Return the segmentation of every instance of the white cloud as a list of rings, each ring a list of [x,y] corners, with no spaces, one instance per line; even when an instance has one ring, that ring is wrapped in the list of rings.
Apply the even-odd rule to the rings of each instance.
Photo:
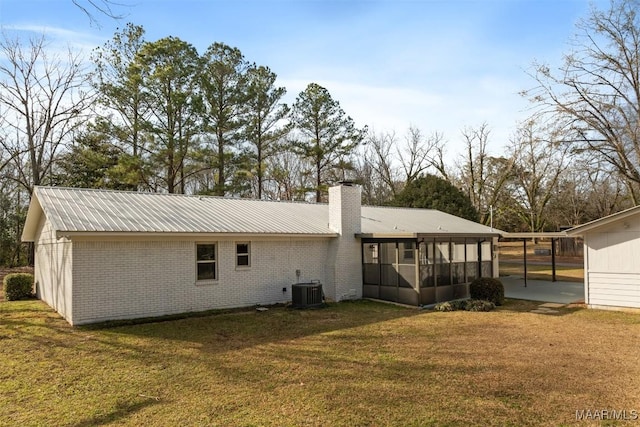
[[[52,50],[61,51],[65,50],[69,47],[86,52],[90,51],[100,44],[104,43],[105,39],[90,33],[75,31],[59,27],[33,24],[15,24],[11,25],[3,25],[2,30],[6,33],[13,33],[21,39],[30,37],[34,37],[44,36],[49,43],[48,47]]]
[[[492,131],[489,146],[490,150],[497,154],[501,153],[515,130],[517,122],[525,117],[526,101],[517,94],[527,76],[468,76],[463,80],[443,85],[413,82],[405,82],[401,85],[390,85],[353,82],[346,79],[314,80],[329,91],[334,99],[338,101],[347,114],[353,118],[358,126],[368,126],[376,131],[403,133],[411,126],[415,126],[425,134],[442,133],[448,142],[449,153],[454,154],[463,150],[461,132],[465,127],[477,127],[486,122]],[[289,91],[286,102],[293,103],[298,95],[312,80],[288,79],[279,79],[279,84],[285,86]]]

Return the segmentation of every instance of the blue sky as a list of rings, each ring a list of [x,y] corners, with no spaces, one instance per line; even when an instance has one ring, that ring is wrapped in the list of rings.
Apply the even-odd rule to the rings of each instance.
[[[172,35],[190,43],[202,53],[213,42],[222,42],[239,48],[248,60],[271,68],[278,76],[278,84],[287,88],[286,102],[292,103],[308,83],[315,82],[325,87],[359,126],[367,125],[376,133],[394,131],[401,136],[411,124],[426,134],[441,132],[449,143],[449,154],[454,157],[462,148],[461,129],[469,126],[476,127],[486,122],[491,130],[490,152],[500,154],[519,121],[526,118],[528,104],[517,93],[535,84],[526,73],[534,60],[555,64],[560,64],[562,53],[569,50],[569,40],[579,19],[587,17],[589,8],[588,0],[238,0],[115,0],[115,12],[126,16],[118,22],[96,13],[100,26],[93,25],[84,13],[69,0],[0,0],[0,24],[6,30],[16,30],[27,39],[31,32],[44,33],[53,41],[52,46],[70,44],[88,52],[111,38],[118,27],[130,22],[145,27],[147,40],[152,41]],[[596,4],[600,9],[608,7],[608,1],[598,0]]]

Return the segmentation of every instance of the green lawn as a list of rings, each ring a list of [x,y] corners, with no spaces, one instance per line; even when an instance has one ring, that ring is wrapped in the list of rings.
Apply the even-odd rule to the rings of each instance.
[[[98,425],[159,426],[347,426],[590,425],[584,421],[576,422],[576,410],[640,410],[640,315],[568,307],[553,316],[530,313],[534,303],[512,300],[496,311],[487,313],[422,311],[366,301],[336,304],[323,309],[303,311],[275,307],[263,313],[251,310],[161,322],[97,329],[70,327],[44,304],[38,301],[0,302],[0,424],[10,426],[94,426]]]

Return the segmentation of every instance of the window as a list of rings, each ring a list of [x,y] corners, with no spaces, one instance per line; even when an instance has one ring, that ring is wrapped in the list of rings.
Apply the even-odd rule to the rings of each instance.
[[[434,274],[435,252],[435,245],[433,239],[420,242],[419,247],[419,255],[421,287],[431,287],[435,286]]]
[[[470,282],[479,277],[478,270],[478,252],[479,246],[476,240],[471,243],[467,243],[467,251],[466,256],[467,264],[467,281]]]
[[[363,280],[365,285],[380,285],[380,270],[378,253],[379,253],[378,247],[379,249],[378,243],[372,243],[362,242],[363,264]]]
[[[250,267],[250,243],[246,242],[236,243],[236,267]]]
[[[378,256],[378,243],[363,243],[363,247],[364,261],[365,264],[378,264],[379,259]]]
[[[439,241],[435,243],[435,266],[436,286],[446,286],[451,285],[450,268],[450,241]]]
[[[449,263],[450,256],[450,252],[449,241],[440,241],[435,243],[436,257],[436,263],[445,264]]]
[[[216,244],[212,243],[196,245],[197,261],[197,281],[210,280],[217,280],[216,249]]]
[[[460,240],[451,242],[451,275],[453,284],[458,284],[465,283],[465,259],[466,250],[467,246],[464,239]]]
[[[379,243],[379,259],[381,264],[396,264],[396,243],[394,242],[389,243],[388,241],[384,243]]]
[[[415,242],[399,242],[399,254],[400,258],[399,263],[404,264],[415,264],[414,256],[415,250]]]
[[[483,241],[481,245],[481,249],[480,253],[481,257],[481,266],[480,277],[493,277],[492,245],[492,241]]]

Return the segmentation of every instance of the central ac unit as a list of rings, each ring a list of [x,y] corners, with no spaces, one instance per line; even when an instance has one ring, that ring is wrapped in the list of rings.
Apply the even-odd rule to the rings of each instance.
[[[324,297],[321,283],[298,283],[292,285],[292,307],[297,308],[310,308],[321,307],[324,301]]]

